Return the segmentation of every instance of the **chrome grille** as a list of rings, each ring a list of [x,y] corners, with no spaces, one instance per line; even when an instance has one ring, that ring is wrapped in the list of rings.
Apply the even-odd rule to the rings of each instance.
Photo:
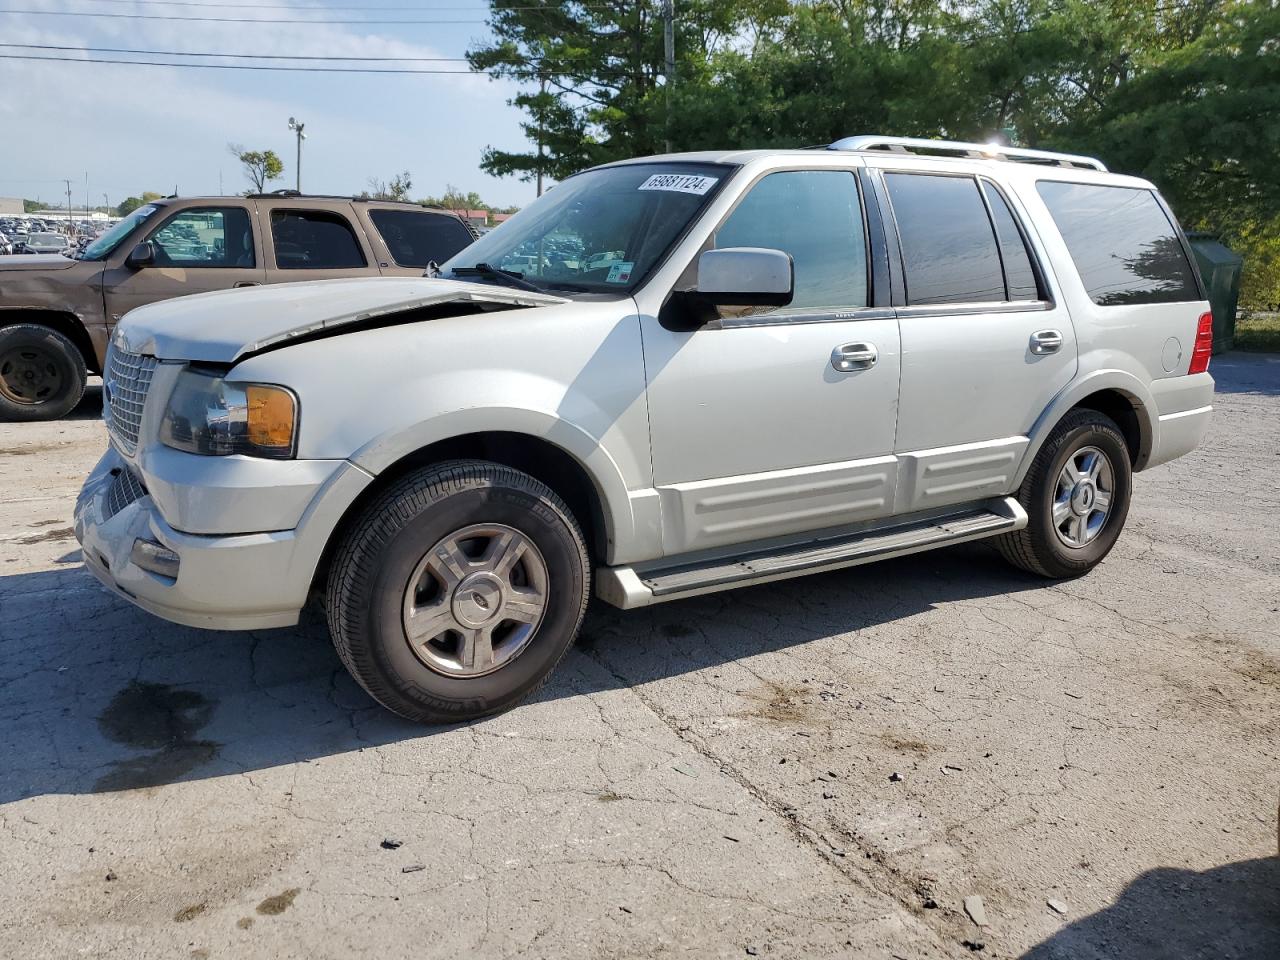
[[[110,433],[125,453],[132,454],[136,449],[145,401],[157,363],[156,358],[117,349],[113,346],[108,352],[104,382],[104,419]]]
[[[107,491],[103,508],[103,521],[108,520],[117,514],[126,507],[147,494],[146,488],[130,469],[124,467],[114,477]]]

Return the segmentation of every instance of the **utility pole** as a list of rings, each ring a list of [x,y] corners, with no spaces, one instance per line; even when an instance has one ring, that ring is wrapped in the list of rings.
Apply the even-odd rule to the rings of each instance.
[[[72,221],[71,208],[71,196],[72,198],[71,181],[69,178],[64,178],[64,181],[66,189],[65,193],[67,200],[67,210],[68,234],[70,234]]]
[[[103,193],[104,206],[105,210],[105,214],[108,219],[110,219],[111,213],[111,208],[109,203],[109,199],[107,193]]]
[[[540,96],[538,116],[537,170],[536,177],[536,194],[539,198],[543,193],[544,165],[543,161],[544,153],[544,125],[546,86],[547,82],[545,76],[540,78]]]
[[[301,144],[305,137],[304,128],[305,124],[297,121],[294,117],[290,117],[288,124],[290,130],[295,131],[297,140],[295,173],[296,171],[296,191],[301,194],[300,168],[301,160]]]
[[[671,139],[670,135],[671,117],[671,92],[675,77],[674,5],[675,0],[663,0],[663,8],[662,12],[663,22],[665,65],[664,83],[666,103],[666,151],[671,152]]]

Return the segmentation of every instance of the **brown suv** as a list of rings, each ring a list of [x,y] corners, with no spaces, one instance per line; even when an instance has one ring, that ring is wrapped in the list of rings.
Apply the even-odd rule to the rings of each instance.
[[[0,420],[51,420],[65,415],[80,401],[88,373],[101,374],[110,330],[130,309],[152,302],[202,292],[302,280],[389,275],[420,276],[429,263],[446,261],[476,238],[469,224],[452,214],[409,203],[304,195],[285,191],[243,197],[167,198],[140,207],[91,244],[75,260],[42,256],[10,256],[0,259]]]

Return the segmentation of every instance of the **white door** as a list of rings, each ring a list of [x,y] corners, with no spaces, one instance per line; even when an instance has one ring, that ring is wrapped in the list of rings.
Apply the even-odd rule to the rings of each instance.
[[[987,178],[886,169],[883,178],[899,237],[906,303],[898,308],[902,348],[901,381],[896,451],[904,460],[898,512],[909,512],[1009,493],[1033,423],[1076,372],[1076,340],[1067,308],[1050,296],[1045,276],[1005,195]]]
[[[654,480],[662,499],[664,553],[670,555],[825,528],[886,515],[892,508],[896,475],[893,451],[899,371],[898,328],[891,311],[868,309],[868,252],[856,175],[848,170],[780,171],[765,175],[749,189],[715,232],[717,248],[750,246],[785,250],[795,261],[795,296],[788,308],[721,308],[721,318],[690,332],[666,329],[653,315],[642,319],[650,417]],[[832,361],[842,349],[849,362]]]

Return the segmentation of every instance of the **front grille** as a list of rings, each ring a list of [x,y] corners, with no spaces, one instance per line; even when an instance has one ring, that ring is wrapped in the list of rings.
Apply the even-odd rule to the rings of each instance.
[[[103,521],[109,520],[130,504],[148,494],[146,488],[127,466],[116,473],[107,492],[103,509]]]
[[[136,449],[145,401],[157,363],[155,358],[116,349],[113,345],[108,352],[104,382],[104,419],[111,435],[126,454],[133,454]]]

